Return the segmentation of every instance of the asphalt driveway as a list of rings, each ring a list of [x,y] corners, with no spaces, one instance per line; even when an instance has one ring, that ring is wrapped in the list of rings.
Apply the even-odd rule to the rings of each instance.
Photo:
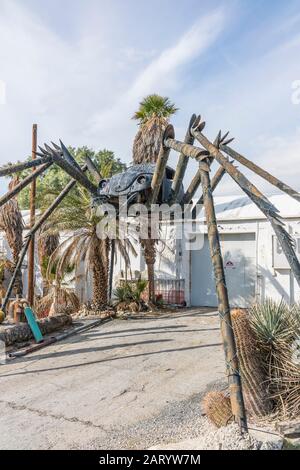
[[[157,317],[134,320],[115,320],[19,359],[0,366],[0,449],[133,448],[154,445],[161,440],[175,440],[181,437],[189,437],[190,432],[197,424],[194,420],[201,419],[200,401],[202,393],[216,381],[223,382],[225,369],[219,330],[219,321],[216,313],[205,309],[190,309]]]

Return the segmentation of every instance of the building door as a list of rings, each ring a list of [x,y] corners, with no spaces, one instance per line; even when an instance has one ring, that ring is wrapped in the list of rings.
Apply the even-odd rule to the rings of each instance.
[[[229,296],[230,305],[234,307],[247,307],[255,301],[256,273],[255,238],[255,233],[239,233],[235,234],[220,234],[221,247],[224,263],[225,275]],[[191,256],[191,302],[192,306],[206,306],[217,307],[218,304],[212,265],[210,255],[207,235],[205,237],[203,248],[199,250],[192,251]]]

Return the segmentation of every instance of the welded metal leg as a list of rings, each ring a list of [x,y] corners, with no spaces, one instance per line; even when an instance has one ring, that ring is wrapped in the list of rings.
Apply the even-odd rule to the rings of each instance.
[[[0,198],[0,206],[1,206],[17,195],[20,191],[30,184],[30,183],[44,172],[52,165],[52,161],[49,162],[41,166],[34,172],[18,183],[15,187]]]
[[[226,284],[222,257],[214,205],[211,188],[209,173],[202,170],[201,175],[201,180],[206,217],[210,250],[214,273],[219,306],[219,311],[223,344],[225,355],[232,411],[235,419],[242,431],[247,431],[247,424],[246,415],[242,391],[241,379],[239,371],[239,367],[233,329],[231,322],[230,309],[227,289]]]
[[[172,184],[173,196],[170,202],[171,204],[175,202],[178,196],[183,180],[186,170],[189,158],[185,155],[182,152],[179,157],[178,163],[176,169],[174,179]],[[195,125],[197,121],[196,122],[197,117],[195,113],[191,117],[185,137],[184,143],[193,145],[194,141],[194,137],[192,136],[190,131],[193,125]]]

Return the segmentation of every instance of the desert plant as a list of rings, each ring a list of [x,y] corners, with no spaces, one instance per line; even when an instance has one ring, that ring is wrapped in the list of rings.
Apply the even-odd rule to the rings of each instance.
[[[35,309],[39,318],[58,314],[65,313],[71,314],[79,310],[80,306],[80,303],[78,298],[74,292],[59,285],[52,284],[49,289],[48,293],[46,295],[36,302]]]
[[[18,203],[17,198],[13,197],[0,208],[0,229],[4,231],[6,236],[7,241],[11,251],[14,265],[16,265],[18,261],[19,255],[22,248],[23,242],[23,231],[24,225],[22,215]],[[22,274],[20,269],[16,278],[14,287],[16,294],[21,295],[23,291]],[[9,184],[9,190],[13,189],[19,182],[18,177],[11,180]]]
[[[218,427],[226,426],[233,421],[233,416],[231,406],[230,397],[223,392],[219,391],[209,391],[205,396],[202,403],[204,411],[210,421]]]
[[[272,408],[272,402],[266,391],[267,376],[263,366],[262,353],[259,347],[259,344],[250,325],[249,316],[245,310],[239,309],[232,309],[231,314],[232,324],[234,332],[241,376],[244,400],[246,409],[249,414],[259,417],[264,416],[271,412]]]
[[[270,394],[275,401],[276,409],[280,414],[289,417],[294,417],[300,414],[300,365],[296,355],[295,346],[300,337],[300,308],[298,304],[290,308],[282,301],[279,304],[269,299],[262,304],[255,305],[250,311],[250,324],[263,352],[264,365],[268,378],[268,389]]]
[[[124,310],[128,309],[133,311],[137,311],[141,310],[144,305],[142,298],[142,294],[147,286],[148,282],[145,280],[139,280],[134,283],[132,282],[127,282],[123,283],[115,289],[113,293],[115,298],[115,305],[117,308],[117,310]]]

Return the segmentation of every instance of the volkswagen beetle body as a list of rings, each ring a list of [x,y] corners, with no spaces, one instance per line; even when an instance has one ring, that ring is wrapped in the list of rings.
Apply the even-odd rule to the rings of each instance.
[[[119,197],[126,199],[127,204],[140,203],[148,204],[151,191],[151,183],[156,165],[149,163],[131,165],[127,170],[121,173],[114,175],[109,179],[103,179],[99,182],[98,191],[97,203],[109,203],[117,207],[119,206]],[[173,195],[172,184],[175,172],[172,168],[167,167],[163,179],[157,203],[168,203]],[[181,202],[184,191],[182,186],[179,192],[177,202]]]

